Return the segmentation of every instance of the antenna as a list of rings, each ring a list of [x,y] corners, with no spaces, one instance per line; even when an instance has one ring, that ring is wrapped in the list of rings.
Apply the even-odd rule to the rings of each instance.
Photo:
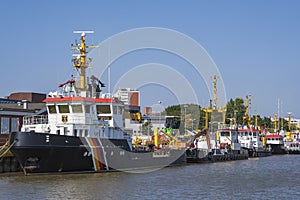
[[[108,57],[109,61],[108,68],[108,92],[110,95],[111,91],[111,70],[110,55],[110,50],[111,46],[109,45],[111,45],[109,41]]]
[[[83,34],[90,33],[94,33],[96,31],[73,31],[73,33],[79,33]]]

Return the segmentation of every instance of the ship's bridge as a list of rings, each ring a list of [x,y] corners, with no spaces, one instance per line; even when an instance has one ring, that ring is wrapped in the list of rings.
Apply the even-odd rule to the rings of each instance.
[[[116,127],[123,128],[123,117],[122,119],[123,111],[123,105],[112,98],[95,98],[73,97],[66,97],[62,98],[48,98],[44,100],[47,106],[49,124],[64,124],[68,123],[75,124],[87,124],[85,125],[96,124],[100,121],[106,121],[110,127]]]
[[[95,115],[93,115],[93,102],[89,99],[85,98],[69,97],[64,97],[62,98],[48,98],[43,101],[47,103],[46,104],[48,113],[48,116],[49,124],[61,125],[72,124],[95,124],[97,120],[97,119]]]
[[[44,100],[46,104],[48,115],[46,116],[33,116],[25,117],[22,129],[25,131],[48,132],[54,134],[58,134],[80,136],[87,136],[94,133],[101,127],[106,126],[122,130],[124,126],[123,117],[123,113],[124,105],[113,98],[97,98],[75,97],[56,97],[54,98],[48,98]]]

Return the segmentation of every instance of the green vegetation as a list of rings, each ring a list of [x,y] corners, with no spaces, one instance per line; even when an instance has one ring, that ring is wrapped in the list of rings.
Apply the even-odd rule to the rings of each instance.
[[[226,124],[229,124],[230,119],[236,119],[236,123],[239,124],[243,124],[243,117],[245,116],[246,108],[244,104],[244,100],[241,98],[236,98],[235,100],[231,99],[229,101],[226,106]]]
[[[166,108],[163,113],[164,115],[173,116],[180,116],[182,120],[182,124],[183,126],[186,118],[186,125],[185,125],[187,129],[192,130],[203,129],[205,126],[205,120],[206,114],[203,109],[200,105],[192,104],[186,104],[182,105],[173,105]],[[226,107],[225,123],[230,125],[230,118],[233,124],[235,119],[237,124],[243,125],[246,112],[246,108],[244,100],[241,98],[237,98],[235,99],[230,99],[227,104]],[[259,127],[263,127],[269,131],[273,132],[275,128],[275,124],[270,117],[263,117],[259,115],[252,115],[254,116],[249,116],[250,124]],[[278,118],[276,124],[277,131],[282,129],[284,130],[288,130],[288,121],[280,117],[278,121]],[[295,130],[300,129],[294,125],[291,125],[291,130]],[[211,111],[208,114],[209,122],[211,119]]]

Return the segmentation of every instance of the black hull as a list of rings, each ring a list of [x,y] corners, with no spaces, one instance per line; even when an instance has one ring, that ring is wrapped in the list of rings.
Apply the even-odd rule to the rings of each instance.
[[[259,150],[255,150],[249,149],[248,151],[249,157],[263,157],[272,156],[272,151],[266,150],[268,149]]]
[[[153,168],[159,168],[169,166],[186,164],[186,158],[183,150],[175,150],[173,149],[155,152],[143,151],[130,151],[127,140],[123,139],[101,139],[77,137],[28,132],[17,132],[10,135],[10,143],[13,144],[11,151],[16,157],[25,173],[40,173],[63,172],[95,172],[118,171],[128,171]]]
[[[287,150],[286,153],[289,154],[300,154],[300,150]]]
[[[283,145],[279,145],[278,143],[278,145],[274,144],[272,144],[267,146],[271,147],[272,156],[273,155],[278,155],[285,154],[286,152]]]
[[[245,150],[246,153],[242,153],[233,151],[227,154],[222,154],[220,153],[214,154],[211,152],[207,153],[207,151],[205,150],[199,150],[197,149],[189,150],[190,149],[186,150],[186,155],[187,163],[204,163],[215,162],[226,161],[239,160],[243,160],[248,159],[248,154]]]

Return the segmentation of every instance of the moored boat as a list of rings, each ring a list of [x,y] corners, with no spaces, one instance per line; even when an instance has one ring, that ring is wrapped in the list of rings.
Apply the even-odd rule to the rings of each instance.
[[[272,151],[272,154],[285,154],[284,144],[282,135],[278,134],[269,133],[264,137],[266,138],[266,142],[267,148]]]
[[[208,133],[204,130],[196,135],[195,136],[189,148],[186,152],[187,162],[192,163],[211,162],[222,161],[237,160],[248,159],[248,151],[241,148],[238,139],[238,135],[236,130],[232,129],[226,129],[228,128],[222,129],[223,128],[216,130],[216,133]]]
[[[300,154],[300,146],[299,133],[286,132],[286,134],[284,140],[284,144],[285,150],[287,154]]]
[[[286,145],[286,153],[289,154],[300,154],[300,145],[298,141],[294,141],[296,142],[288,142]]]
[[[18,160],[25,174],[32,173],[67,172],[93,172],[116,171],[129,171],[142,169],[157,168],[173,165],[186,164],[185,154],[183,149],[171,147],[167,145],[156,148],[134,149],[132,146],[132,139],[124,127],[123,112],[124,114],[124,104],[117,99],[108,94],[101,94],[101,88],[105,86],[96,76],[86,77],[86,69],[88,68],[90,60],[85,57],[87,53],[86,49],[92,46],[85,45],[85,34],[89,32],[79,32],[81,35],[81,42],[72,46],[72,48],[80,52],[72,59],[75,69],[78,71],[80,79],[76,80],[73,76],[71,80],[59,85],[60,90],[54,92],[50,92],[48,97],[43,101],[46,103],[47,115],[29,116],[24,118],[21,132],[13,132],[10,136],[10,142],[11,150]]]
[[[261,157],[270,156],[273,154],[272,153],[267,147],[266,149],[264,142],[261,140],[264,140],[264,137],[260,135],[260,134],[259,130],[252,128],[238,128],[238,139],[241,146],[241,148],[243,148],[247,150],[249,155],[249,157]]]

